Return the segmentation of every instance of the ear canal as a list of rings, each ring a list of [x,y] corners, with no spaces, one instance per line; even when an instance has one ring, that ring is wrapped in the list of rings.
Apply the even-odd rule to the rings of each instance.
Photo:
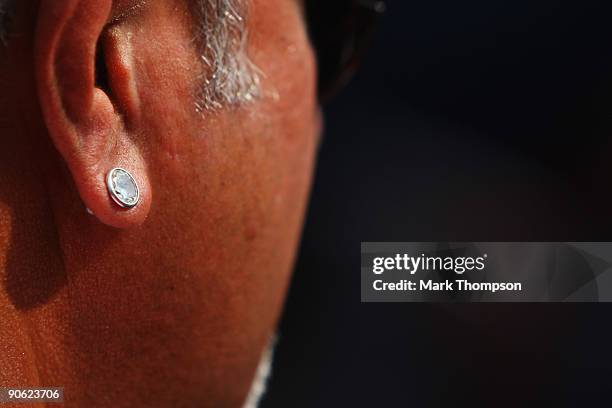
[[[104,42],[102,38],[98,42],[96,47],[95,64],[95,86],[110,95],[111,89],[108,70],[107,66],[105,53]]]

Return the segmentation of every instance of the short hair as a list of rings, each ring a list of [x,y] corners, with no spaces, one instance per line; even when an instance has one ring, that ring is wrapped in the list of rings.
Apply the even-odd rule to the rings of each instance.
[[[197,91],[195,107],[197,111],[214,110],[227,106],[234,106],[253,101],[260,96],[260,71],[251,61],[247,53],[248,33],[246,21],[249,5],[249,0],[185,0],[192,4],[195,30],[194,41],[201,57],[203,68],[200,78],[201,85]],[[7,43],[7,30],[14,0],[0,0],[0,41]]]
[[[215,109],[227,105],[234,105],[251,101],[260,96],[260,71],[251,61],[247,53],[248,37],[248,31],[246,21],[248,13],[248,0],[197,0],[195,6],[196,35],[195,40],[199,46],[201,58],[206,68],[202,80],[202,85],[196,108],[200,111],[204,109]]]

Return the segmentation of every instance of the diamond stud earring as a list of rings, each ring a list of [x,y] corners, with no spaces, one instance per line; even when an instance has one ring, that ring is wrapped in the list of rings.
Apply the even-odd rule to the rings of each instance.
[[[139,188],[134,178],[127,170],[120,168],[114,168],[108,172],[107,179],[106,179],[108,191],[110,196],[116,204],[123,208],[133,208],[139,203]]]

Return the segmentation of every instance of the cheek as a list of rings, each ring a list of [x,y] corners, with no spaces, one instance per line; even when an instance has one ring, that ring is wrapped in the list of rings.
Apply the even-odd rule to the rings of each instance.
[[[303,21],[299,2],[275,0],[253,1],[249,21],[249,55],[262,73],[262,98],[251,105],[200,114],[195,109],[195,95],[201,81],[201,67],[192,39],[188,18],[171,8],[166,9],[160,4],[157,13],[133,34],[133,49],[138,50],[136,58],[138,91],[142,110],[141,136],[153,184],[153,205],[149,223],[163,230],[164,236],[173,237],[164,252],[173,256],[168,258],[180,268],[198,271],[215,268],[229,252],[240,247],[259,251],[262,259],[269,253],[268,263],[259,267],[269,271],[286,274],[293,258],[309,188],[320,124],[316,93],[316,66]]]
[[[153,205],[145,230],[148,266],[156,293],[151,296],[178,323],[169,330],[191,333],[189,337],[177,336],[164,345],[182,358],[171,364],[184,363],[209,368],[195,375],[214,372],[217,376],[211,380],[222,394],[223,384],[235,382],[246,391],[261,351],[274,328],[280,311],[297,247],[310,184],[319,127],[315,88],[315,64],[296,2],[256,1],[250,17],[251,39],[249,53],[262,72],[262,98],[253,104],[200,115],[195,110],[194,90],[198,88],[199,58],[189,43],[190,34],[165,25],[174,18],[169,12],[147,29],[148,35],[134,38],[134,48],[141,50],[139,89],[142,108],[143,147],[146,151],[153,187]],[[223,355],[237,356],[228,362],[219,357],[218,348],[224,349]]]

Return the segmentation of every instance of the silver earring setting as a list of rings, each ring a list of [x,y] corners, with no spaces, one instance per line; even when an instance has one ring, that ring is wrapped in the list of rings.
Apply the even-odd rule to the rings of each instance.
[[[108,192],[113,201],[122,208],[134,208],[138,203],[140,198],[138,186],[134,178],[127,170],[120,168],[114,168],[108,172],[106,180]]]

